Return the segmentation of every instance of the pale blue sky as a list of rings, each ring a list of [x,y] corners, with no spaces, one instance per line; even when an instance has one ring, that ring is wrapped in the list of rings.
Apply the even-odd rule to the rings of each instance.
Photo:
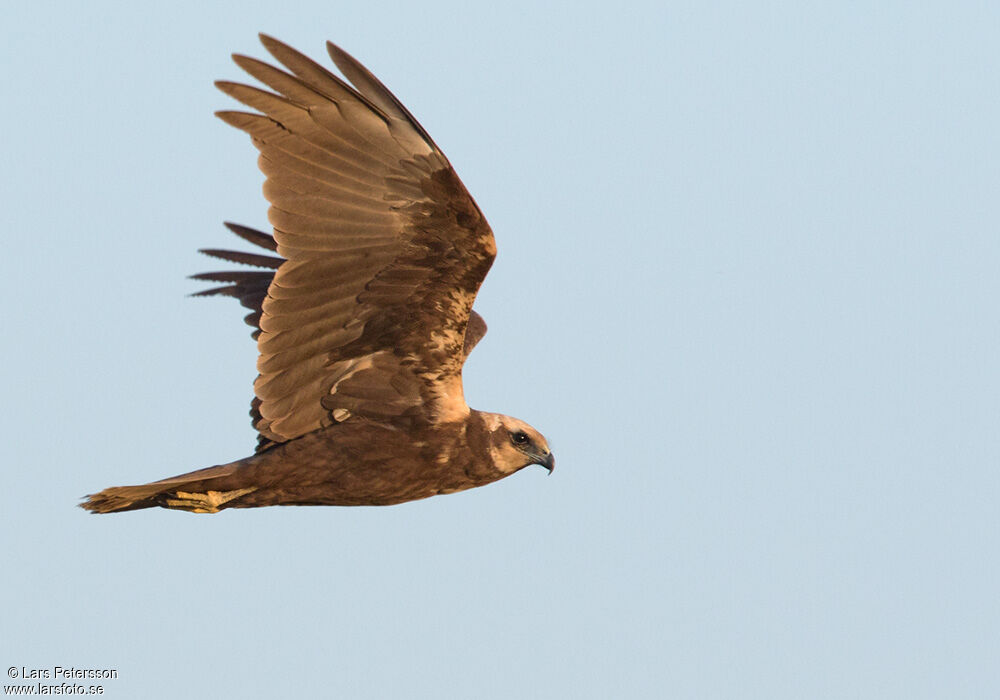
[[[1000,696],[1000,358],[1000,89],[1000,9],[993,3],[465,3],[241,2],[17,3],[5,9],[0,49],[3,71],[2,269],[5,281],[0,360],[4,414],[0,664],[117,668],[105,697],[564,698],[995,698]],[[494,227],[501,253],[477,303],[491,330],[465,369],[470,404],[524,418],[549,436],[559,462],[551,478],[539,467],[483,489],[390,508],[269,508],[203,517],[157,509],[97,518],[74,507],[78,497],[109,485],[142,482],[246,456],[255,443],[247,415],[256,354],[237,303],[184,298],[200,286],[184,276],[217,267],[195,249],[237,244],[220,223],[267,224],[250,140],[211,115],[234,104],[211,86],[214,79],[243,79],[228,54],[265,55],[255,33],[265,30],[320,60],[330,38],[364,62],[400,97],[448,155]]]

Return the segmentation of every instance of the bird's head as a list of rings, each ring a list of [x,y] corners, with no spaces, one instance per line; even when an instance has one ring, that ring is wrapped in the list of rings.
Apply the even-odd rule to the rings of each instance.
[[[483,414],[484,421],[489,432],[490,452],[495,467],[507,475],[533,464],[544,466],[551,474],[555,463],[554,457],[544,437],[536,430],[522,420],[499,414]]]

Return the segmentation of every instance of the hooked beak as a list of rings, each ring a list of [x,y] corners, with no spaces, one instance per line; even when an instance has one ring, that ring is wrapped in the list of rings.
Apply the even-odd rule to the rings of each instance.
[[[550,452],[549,452],[536,463],[546,468],[550,474],[554,471],[555,462],[554,455]]]

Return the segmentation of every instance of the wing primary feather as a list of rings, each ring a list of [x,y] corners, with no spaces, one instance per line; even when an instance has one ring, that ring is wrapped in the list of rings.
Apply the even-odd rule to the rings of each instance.
[[[224,271],[201,273],[189,276],[189,279],[204,281],[225,282],[262,282],[267,280],[268,284],[273,277],[273,272],[243,271],[235,270],[237,271]]]
[[[281,258],[250,253],[217,249],[199,249],[199,252],[208,256],[233,262],[264,268],[276,269],[285,261]]]
[[[272,235],[238,224],[231,222],[224,222],[224,224],[231,232],[250,243],[275,252],[277,251],[277,244]]]
[[[241,285],[234,284],[225,286],[213,288],[190,294],[191,297],[199,297],[220,295],[238,297],[241,291]]]
[[[358,93],[343,83],[326,83],[327,90],[336,87],[337,95],[325,95],[318,89],[297,77],[256,59],[234,53],[233,58],[237,65],[253,77],[290,100],[307,108],[311,118],[315,120],[317,125],[327,130],[332,136],[342,140],[346,147],[354,156],[377,159],[388,165],[394,165],[398,160],[398,156],[386,152],[363,137],[339,110],[340,106],[358,101]],[[331,116],[329,106],[334,106],[336,116]],[[368,101],[361,100],[367,110],[370,106]]]
[[[364,97],[377,105],[382,111],[405,121],[436,151],[440,150],[428,134],[412,115],[390,91],[369,71],[359,62],[349,54],[334,43],[326,41],[328,54],[340,70]]]
[[[373,102],[316,62],[280,41],[261,32],[259,37],[266,50],[294,74],[307,83],[326,92],[329,97],[336,98],[338,90],[345,90],[365,104],[387,124],[390,120],[388,115]]]
[[[285,96],[240,83],[219,80],[215,84],[219,90],[246,106],[257,110],[288,132],[297,135],[314,147],[320,149],[339,171],[361,181],[373,179],[373,168],[376,172],[395,162],[372,156],[372,144],[366,142],[364,148],[358,148],[358,135],[352,137],[344,131],[352,128],[344,119],[337,125],[322,124],[317,121],[315,112],[320,110],[319,106],[300,104]],[[266,124],[259,123],[254,126],[256,134],[265,134]]]

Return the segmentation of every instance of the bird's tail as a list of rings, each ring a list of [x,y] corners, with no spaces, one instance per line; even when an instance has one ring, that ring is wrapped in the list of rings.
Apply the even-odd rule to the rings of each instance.
[[[81,507],[94,513],[110,513],[154,507],[161,507],[199,513],[215,513],[242,496],[255,491],[256,487],[239,488],[232,484],[232,477],[237,474],[240,462],[216,466],[142,485],[111,487],[87,496]]]

